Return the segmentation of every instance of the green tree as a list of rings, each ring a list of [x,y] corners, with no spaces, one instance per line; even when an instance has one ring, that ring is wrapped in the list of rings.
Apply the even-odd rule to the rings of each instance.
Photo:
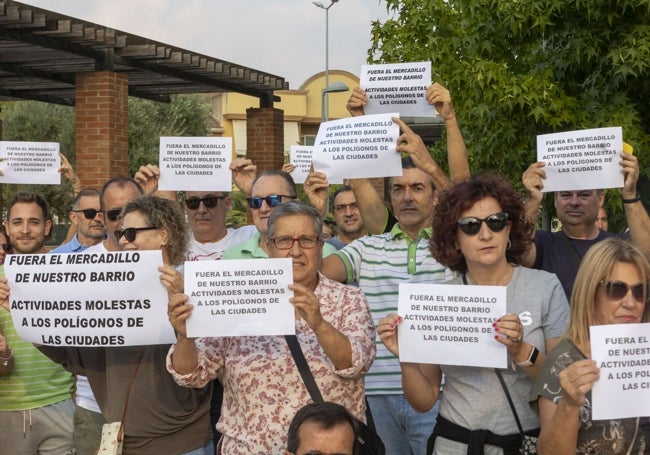
[[[376,63],[431,60],[434,79],[450,89],[468,148],[472,171],[487,169],[502,172],[521,189],[520,176],[527,166],[536,160],[536,135],[578,129],[622,125],[625,139],[638,151],[642,173],[641,190],[649,189],[650,166],[648,154],[650,119],[650,0],[597,1],[539,0],[488,1],[470,0],[386,0],[391,19],[373,23],[369,61]],[[621,227],[622,204],[611,192],[607,204],[614,226]],[[436,158],[445,156],[436,152]]]

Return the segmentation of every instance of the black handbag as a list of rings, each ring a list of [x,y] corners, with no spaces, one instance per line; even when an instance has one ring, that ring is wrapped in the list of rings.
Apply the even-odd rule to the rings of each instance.
[[[495,372],[506,395],[510,407],[516,422],[518,430],[521,436],[521,447],[518,452],[522,455],[537,455],[537,441],[539,433],[539,429],[534,430],[527,432],[524,431],[519,418],[510,394],[501,373],[499,369],[495,368]]]
[[[296,335],[285,335],[286,340],[303,381],[309,392],[311,397],[314,402],[323,402],[324,400],[307,362]],[[356,421],[358,430],[357,441],[359,450],[358,455],[385,455],[385,447],[379,435],[364,423],[353,416],[351,417]]]

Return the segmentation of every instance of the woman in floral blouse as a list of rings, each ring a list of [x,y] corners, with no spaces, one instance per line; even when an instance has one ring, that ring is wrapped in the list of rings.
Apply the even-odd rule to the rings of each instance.
[[[537,398],[541,423],[541,431],[538,443],[538,453],[558,455],[569,454],[645,454],[645,441],[639,429],[639,418],[631,418],[594,421],[592,417],[591,389],[599,377],[600,370],[591,358],[589,327],[595,325],[648,322],[649,318],[648,301],[648,282],[650,278],[650,262],[639,248],[623,240],[610,238],[593,246],[584,257],[577,275],[571,299],[571,313],[569,327],[565,337],[548,355],[538,376],[532,395]]]
[[[295,412],[311,400],[283,336],[251,336],[189,339],[186,335],[185,322],[192,312],[192,305],[187,304],[188,296],[176,293],[170,298],[169,309],[170,321],[178,334],[177,342],[170,350],[167,367],[178,383],[188,387],[200,387],[218,376],[224,387],[224,400],[217,428],[223,435],[217,451],[222,454],[283,454],[288,426]],[[365,420],[364,388],[363,378],[375,357],[375,334],[372,320],[365,296],[359,289],[329,280],[318,272],[322,255],[322,220],[314,208],[298,200],[279,204],[269,218],[268,245],[271,258],[292,258],[294,284],[289,286],[294,295],[290,300],[294,306],[296,334],[313,375],[325,400],[342,404],[357,418]]]

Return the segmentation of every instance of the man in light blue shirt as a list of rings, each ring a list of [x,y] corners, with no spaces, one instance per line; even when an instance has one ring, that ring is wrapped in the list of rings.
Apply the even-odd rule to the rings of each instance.
[[[89,247],[97,244],[104,240],[106,235],[103,213],[100,206],[100,192],[95,189],[90,188],[82,190],[78,193],[73,202],[72,210],[70,212],[70,219],[76,231],[71,240],[52,250],[51,253],[77,253],[82,251]]]

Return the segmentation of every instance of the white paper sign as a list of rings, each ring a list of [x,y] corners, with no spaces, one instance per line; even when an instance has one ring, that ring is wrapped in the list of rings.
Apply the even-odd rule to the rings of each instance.
[[[650,416],[650,323],[640,323],[638,324],[623,324],[590,326],[591,354],[600,369],[600,379],[594,383],[592,391],[592,420],[604,420],[646,416]]]
[[[401,362],[408,362],[500,368],[507,368],[507,348],[495,340],[492,324],[501,316],[506,313],[506,286],[488,286],[399,283],[398,312],[403,318],[398,328],[399,357]]]
[[[28,142],[0,141],[0,170],[4,175],[0,177],[0,183],[23,184],[50,184],[59,185],[61,176],[58,170],[61,164],[59,153],[60,147],[58,143],[44,142]]]
[[[325,173],[330,181],[348,178],[368,178],[398,176],[402,175],[400,154],[396,152],[396,142],[399,135],[399,127],[390,118],[400,116],[396,113],[388,114],[368,115],[342,119],[321,123],[316,139],[313,160],[314,170]]]
[[[401,116],[426,117],[436,117],[434,106],[429,105],[426,99],[426,91],[431,82],[431,62],[414,62],[391,64],[369,65],[362,65],[360,79],[360,85],[365,91],[367,98],[367,103],[364,108],[365,113],[369,115],[383,113],[399,112]]]
[[[293,283],[292,259],[259,259],[255,260],[201,261],[185,262],[185,292],[194,308],[186,326],[188,337],[257,336],[266,336],[295,334],[295,324],[294,307],[289,301],[293,294],[287,287]]]
[[[314,146],[306,146],[292,145],[290,148],[290,163],[294,165],[295,168],[291,175],[296,184],[304,184],[306,178],[309,173],[312,161]]]
[[[546,176],[542,192],[616,188],[623,188],[624,180],[623,172],[619,164],[619,156],[622,151],[622,127],[610,127],[541,135],[537,136],[537,160],[547,163],[544,169]]]
[[[232,191],[232,175],[229,167],[232,161],[232,138],[228,137],[160,137],[159,164],[161,175],[158,186],[160,190],[211,191]]]
[[[40,344],[58,346],[82,346],[86,347],[148,345],[173,343],[176,337],[167,317],[168,296],[166,289],[159,280],[160,272],[156,269],[163,263],[161,250],[135,252],[11,255],[6,258],[4,268],[11,290],[10,301],[11,315],[18,334],[22,339]]]

